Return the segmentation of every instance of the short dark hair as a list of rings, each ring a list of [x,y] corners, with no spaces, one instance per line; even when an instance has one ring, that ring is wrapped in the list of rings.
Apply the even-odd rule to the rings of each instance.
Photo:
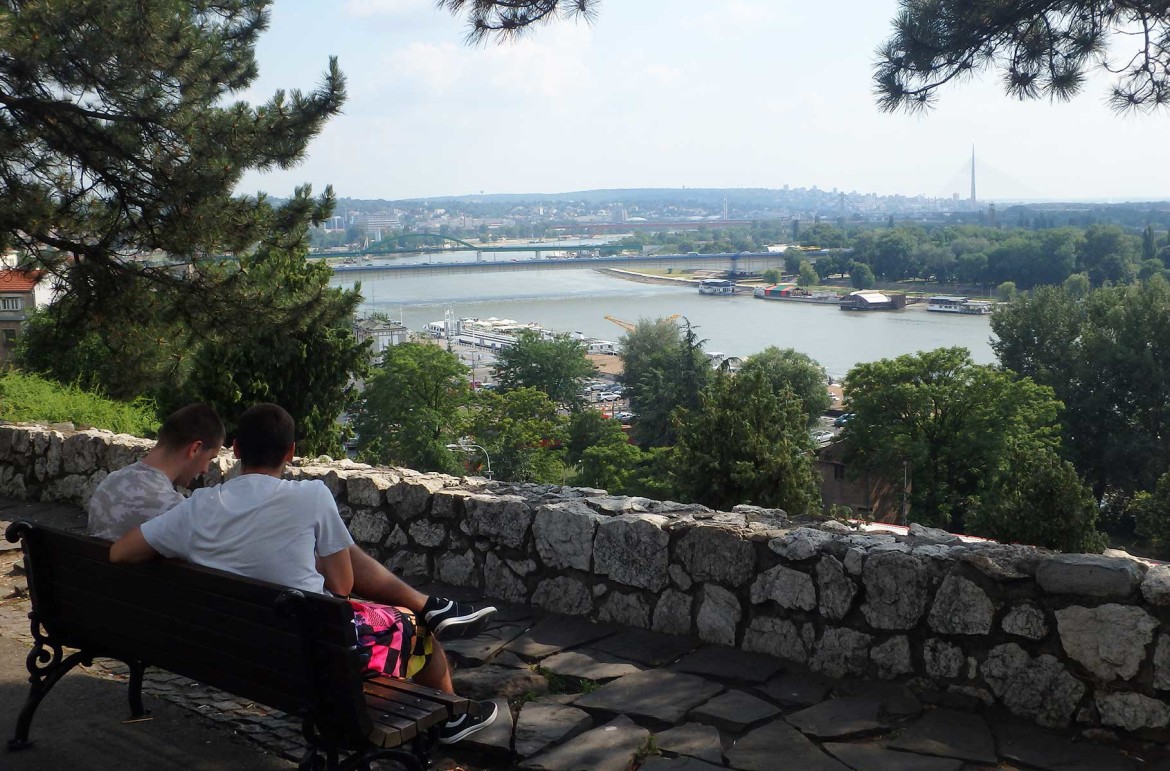
[[[225,427],[217,412],[208,404],[196,403],[182,408],[174,412],[166,418],[158,433],[158,444],[166,449],[173,450],[182,449],[197,441],[201,441],[206,449],[222,445],[225,437]]]
[[[281,465],[289,449],[295,441],[295,422],[291,415],[279,405],[267,403],[252,406],[240,416],[237,426],[236,439],[240,459],[245,467],[258,468],[275,468]]]

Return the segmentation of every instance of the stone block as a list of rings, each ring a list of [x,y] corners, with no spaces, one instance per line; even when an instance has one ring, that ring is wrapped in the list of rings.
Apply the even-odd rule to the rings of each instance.
[[[699,609],[696,619],[696,625],[699,637],[706,641],[726,645],[735,645],[738,626],[742,616],[740,604],[734,594],[720,586],[713,584],[704,584],[698,592]]]
[[[929,599],[930,576],[927,568],[921,560],[910,555],[898,552],[885,552],[869,555],[865,562],[863,570],[863,581],[866,591],[866,599],[862,606],[862,612],[871,626],[878,629],[899,630],[910,629],[916,626],[924,613]]]
[[[1164,634],[1159,636],[1154,656],[1154,687],[1159,690],[1170,690],[1170,635]]]
[[[411,524],[408,529],[411,538],[420,546],[427,548],[434,548],[440,546],[446,540],[447,530],[445,526],[439,523],[425,520],[418,520]]]
[[[1160,729],[1170,725],[1170,707],[1163,701],[1133,692],[1112,692],[1098,691],[1095,696],[1095,702],[1102,724],[1121,728],[1127,731],[1136,731],[1140,729]]]
[[[870,658],[877,676],[884,679],[891,679],[913,672],[908,638],[904,635],[898,635],[872,647],[870,651]]]
[[[819,611],[824,618],[831,621],[838,621],[844,618],[850,610],[858,587],[846,574],[846,570],[843,564],[831,555],[824,555],[818,562],[815,572],[819,598]]]
[[[809,662],[810,667],[831,677],[841,677],[864,674],[869,665],[869,648],[873,640],[872,636],[849,628],[826,627],[820,639],[816,642],[814,652]]]
[[[515,495],[504,495],[500,496],[477,494],[468,497],[465,501],[466,521],[470,527],[470,534],[484,536],[494,542],[507,547],[518,548],[523,545],[526,534],[531,526],[534,514],[523,497]]]
[[[480,586],[480,577],[476,568],[475,552],[470,550],[463,553],[444,552],[436,557],[436,575],[441,582],[458,586]]]
[[[83,474],[87,475],[104,466],[111,436],[105,432],[91,431],[82,431],[63,438],[60,448],[61,470],[67,474]]]
[[[588,586],[579,579],[565,576],[543,580],[538,585],[532,597],[532,603],[551,611],[568,615],[586,615],[592,610],[592,597]]]
[[[1143,579],[1141,586],[1142,595],[1150,605],[1161,606],[1170,606],[1170,565],[1155,565],[1150,568]]]
[[[769,549],[780,556],[793,561],[799,561],[811,558],[817,554],[822,546],[834,540],[834,534],[822,530],[805,527],[800,527],[768,543]]]
[[[763,616],[755,616],[745,632],[742,647],[745,651],[762,653],[802,665],[807,662],[809,649],[813,646],[813,626],[786,619]]]
[[[579,500],[540,506],[536,510],[533,523],[533,530],[535,546],[540,559],[547,567],[556,569],[573,568],[588,571],[592,568],[593,545],[594,537],[598,524],[605,519]]]
[[[668,574],[674,586],[683,591],[687,591],[693,586],[693,581],[686,571],[681,565],[672,563],[668,567]]]
[[[991,629],[995,608],[985,592],[972,581],[953,574],[946,576],[936,594],[928,618],[929,627],[937,633],[964,635],[986,635]]]
[[[651,628],[655,631],[667,634],[688,635],[692,633],[692,613],[693,601],[691,596],[682,592],[672,589],[667,589],[660,594],[653,613]]]
[[[965,660],[963,652],[959,646],[937,638],[932,638],[925,642],[923,648],[923,658],[925,671],[930,677],[949,678],[956,678],[962,674]]]
[[[360,509],[353,512],[348,524],[352,536],[358,544],[382,544],[391,533],[392,529],[384,512],[378,509]]]
[[[1137,588],[1144,578],[1143,572],[1138,563],[1127,559],[1084,554],[1059,554],[1042,561],[1036,569],[1036,580],[1042,589],[1051,594],[1068,594],[1104,598],[1126,598]]]
[[[594,544],[594,571],[620,583],[660,593],[668,584],[667,570],[669,537],[662,527],[668,520],[661,515],[631,514],[604,519],[597,527]]]
[[[1012,713],[1048,727],[1062,728],[1068,725],[1086,689],[1085,685],[1068,672],[1064,665],[1052,655],[1044,654],[1034,658],[1014,642],[992,648],[980,669],[984,679],[998,698]]]
[[[377,508],[386,502],[386,491],[394,485],[396,478],[381,474],[371,473],[354,474],[348,478],[346,487],[347,495],[347,501],[350,505]]]
[[[494,553],[488,552],[485,557],[484,568],[484,585],[486,594],[491,597],[515,603],[525,603],[528,598],[527,588],[523,580],[512,571],[504,561],[499,559]]]
[[[1048,634],[1048,627],[1043,610],[1033,603],[1025,602],[1010,609],[1001,622],[1002,630],[1009,634],[1036,641],[1043,639]]]
[[[694,527],[681,538],[675,548],[675,557],[685,567],[693,581],[700,582],[714,581],[734,588],[745,584],[755,573],[755,549],[744,533],[739,529],[701,524]]]
[[[422,476],[404,477],[390,486],[385,492],[384,498],[389,511],[400,521],[408,521],[423,515],[430,511],[433,497],[446,488],[445,480],[436,477]],[[351,477],[348,484],[352,487],[355,477]]]
[[[1106,683],[1116,678],[1127,680],[1134,676],[1145,659],[1145,650],[1152,640],[1159,621],[1139,607],[1114,604],[1105,604],[1094,608],[1073,606],[1055,611],[1059,636],[1065,652]]]
[[[650,627],[650,605],[642,594],[635,592],[612,591],[601,603],[598,615],[599,620],[634,627],[645,629]]]
[[[772,600],[782,608],[793,609],[812,610],[817,607],[816,593],[811,576],[806,573],[779,565],[761,573],[752,585],[750,595],[752,604],[761,604]]]
[[[465,490],[444,488],[436,491],[430,499],[430,517],[435,520],[448,519],[461,519],[465,516],[464,501],[474,493]]]

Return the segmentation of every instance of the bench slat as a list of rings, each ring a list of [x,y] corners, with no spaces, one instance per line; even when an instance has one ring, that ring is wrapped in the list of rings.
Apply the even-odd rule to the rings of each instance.
[[[447,720],[447,708],[443,705],[431,704],[429,709],[415,704],[410,704],[398,699],[388,699],[366,691],[365,698],[367,706],[375,713],[390,713],[417,723],[424,729]]]
[[[398,692],[445,704],[451,710],[450,719],[469,712],[472,701],[464,697],[447,693],[406,681],[384,676],[377,676],[366,680],[365,688],[368,692],[372,688],[382,688],[391,693]]]

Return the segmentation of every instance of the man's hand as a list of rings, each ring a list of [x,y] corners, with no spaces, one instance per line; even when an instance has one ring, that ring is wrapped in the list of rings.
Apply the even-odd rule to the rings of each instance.
[[[145,562],[161,556],[146,540],[142,535],[140,527],[135,526],[110,547],[110,561],[119,564],[129,564]]]

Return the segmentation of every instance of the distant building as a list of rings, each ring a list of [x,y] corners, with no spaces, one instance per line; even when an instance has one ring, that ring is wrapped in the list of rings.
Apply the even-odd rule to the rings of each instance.
[[[822,504],[827,509],[833,506],[841,506],[851,509],[852,517],[890,524],[903,524],[902,501],[903,497],[902,480],[893,481],[863,472],[858,479],[851,479],[844,461],[844,443],[834,442],[821,449],[816,457],[815,466],[821,477]],[[904,495],[909,495],[909,483]]]
[[[53,292],[44,271],[34,270],[0,269],[0,366],[5,365],[10,359],[24,325],[31,314],[38,308],[50,304]]]
[[[399,322],[370,318],[364,318],[356,320],[354,328],[355,334],[359,341],[372,340],[371,355],[377,359],[388,347],[404,343],[408,341],[409,332],[405,326]]]

